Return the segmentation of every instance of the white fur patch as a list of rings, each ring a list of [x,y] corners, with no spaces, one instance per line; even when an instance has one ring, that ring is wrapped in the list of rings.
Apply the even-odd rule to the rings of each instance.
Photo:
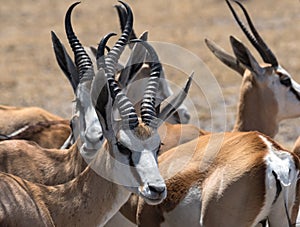
[[[293,158],[291,154],[287,152],[281,150],[279,151],[275,148],[273,146],[271,142],[267,140],[268,139],[260,135],[260,138],[265,142],[268,147],[269,153],[265,158],[267,166],[267,176],[272,176],[272,181],[271,179],[272,182],[274,177],[272,173],[273,172],[277,173],[277,177],[281,184],[286,187],[291,185],[292,182],[294,182],[297,176],[298,171],[296,170]],[[270,179],[267,179],[267,186],[272,187],[272,184],[269,183]]]
[[[265,202],[261,210],[254,223],[255,224],[262,220],[268,216],[272,220],[276,222],[280,226],[287,226],[284,224],[287,220],[286,213],[285,214],[284,204],[286,204],[290,214],[292,205],[294,202],[295,197],[295,193],[298,171],[295,166],[293,158],[291,154],[285,151],[276,149],[270,141],[264,136],[260,135],[260,137],[264,142],[267,145],[269,153],[266,155],[265,159],[267,167],[266,172],[265,186],[266,188]],[[274,203],[276,196],[277,191],[276,184],[276,180],[273,172],[276,173],[277,177],[282,187],[282,190],[275,204]]]
[[[192,226],[196,227],[201,225],[199,223],[200,219],[201,199],[201,192],[198,186],[192,186],[186,196],[183,199],[177,206],[175,209],[170,212],[164,214],[165,221],[160,225],[163,227],[171,227],[169,226],[176,227],[188,226]]]

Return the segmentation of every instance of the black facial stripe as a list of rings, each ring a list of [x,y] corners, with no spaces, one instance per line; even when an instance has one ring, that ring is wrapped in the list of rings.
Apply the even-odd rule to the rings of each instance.
[[[280,79],[280,83],[285,86],[287,87],[291,87],[292,85],[291,79],[287,77],[288,78]]]
[[[296,97],[300,102],[300,96],[298,92],[297,92],[291,85],[290,90]]]
[[[130,155],[131,154],[131,150],[129,149],[121,143],[120,142],[116,142],[118,143],[116,144],[120,152],[121,153],[125,155]]]
[[[132,151],[129,156],[129,164],[131,167],[135,167],[135,163],[133,162],[132,155]]]
[[[135,167],[135,165],[132,158],[132,151],[122,144],[123,143],[117,142],[117,144],[116,144],[121,154],[122,153],[124,155],[128,156],[129,164],[131,167]]]

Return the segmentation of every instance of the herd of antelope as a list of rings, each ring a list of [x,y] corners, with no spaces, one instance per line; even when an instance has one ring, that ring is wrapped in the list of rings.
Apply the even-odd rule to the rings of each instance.
[[[64,119],[37,107],[21,107],[0,106],[0,226],[139,226],[143,227],[166,226],[174,227],[189,226],[224,227],[243,226],[273,226],[277,227],[296,226],[299,205],[300,136],[290,152],[273,140],[278,130],[280,121],[300,116],[300,86],[283,67],[257,31],[245,7],[239,1],[225,0],[238,25],[265,62],[261,65],[244,43],[230,35],[230,40],[234,55],[229,54],[211,40],[205,39],[206,46],[219,60],[242,76],[236,123],[232,132],[211,133],[189,124],[190,114],[184,102],[194,77],[199,75],[190,75],[185,85],[178,94],[174,94],[166,77],[159,56],[148,40],[148,33],[144,32],[138,37],[133,29],[133,14],[129,5],[121,1],[116,7],[120,21],[121,35],[112,47],[106,46],[109,40],[116,33],[109,33],[102,38],[96,48],[83,46],[75,34],[71,21],[72,13],[79,2],[72,4],[65,14],[65,32],[74,56],[70,56],[55,32],[51,32],[53,47],[58,65],[69,80],[74,92],[74,113],[72,119]],[[237,14],[232,3],[243,11],[250,31]],[[126,46],[130,51],[126,63],[119,60]],[[160,104],[169,97],[170,101],[165,105]]]

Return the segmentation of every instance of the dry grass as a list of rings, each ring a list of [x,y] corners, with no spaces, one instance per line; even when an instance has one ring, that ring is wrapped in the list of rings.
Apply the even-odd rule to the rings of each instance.
[[[50,31],[54,30],[65,44],[67,43],[64,33],[63,21],[66,10],[73,1],[33,0],[11,0],[1,4],[0,13],[0,23],[1,27],[0,42],[0,66],[1,74],[0,87],[1,91],[0,104],[26,106],[34,105],[39,106],[64,117],[69,117],[72,112],[71,102],[73,98],[72,89],[56,64],[51,46]],[[230,130],[234,121],[236,105],[241,78],[234,72],[222,65],[208,50],[203,41],[205,37],[212,39],[229,51],[230,49],[228,37],[233,34],[248,43],[236,25],[224,1],[218,0],[198,0],[182,1],[178,0],[150,1],[141,0],[137,1],[129,0],[128,3],[133,7],[135,18],[135,30],[139,33],[148,29],[150,33],[150,40],[172,43],[176,44],[190,51],[204,61],[195,77],[203,81],[206,75],[214,75],[222,89],[227,107],[227,116],[213,114],[214,126],[211,125],[211,108],[218,109],[222,107],[221,98],[216,96],[215,100],[206,100],[210,94],[203,94],[194,86],[190,96],[193,103],[187,104],[195,106],[197,110],[193,115],[193,122],[200,121],[200,126],[208,130],[217,130],[222,128],[223,118],[227,119],[227,130]],[[300,26],[299,1],[294,0],[282,1],[264,0],[243,1],[254,19],[255,23],[265,39],[277,55],[282,65],[286,67],[296,80],[300,81],[298,58],[300,59],[300,47],[298,43],[300,34]],[[102,36],[111,31],[119,32],[117,16],[113,7],[116,1],[85,0],[76,9],[73,16],[74,29],[84,45],[96,44]],[[286,120],[282,125],[277,139],[286,146],[290,147],[297,136],[300,135],[299,120]],[[187,76],[176,70],[168,69],[166,74],[170,80],[182,84]],[[189,65],[189,59],[185,59],[187,67],[191,67],[190,71],[195,70],[193,64]],[[210,102],[211,107],[206,105]],[[213,95],[214,90],[210,89]]]

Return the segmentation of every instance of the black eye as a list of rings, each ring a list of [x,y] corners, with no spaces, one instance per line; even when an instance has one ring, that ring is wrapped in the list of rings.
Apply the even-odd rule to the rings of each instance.
[[[285,85],[287,87],[291,87],[292,83],[290,78],[286,76],[282,77],[284,78],[280,78],[280,80],[281,84]]]
[[[121,143],[119,142],[116,143],[116,144],[120,152],[121,153],[125,155],[130,155],[131,153],[130,149],[129,149]]]
[[[281,84],[285,85],[287,87],[291,87],[292,85],[292,83],[290,77],[287,77],[289,76],[283,74],[279,72],[276,74],[278,74]]]

